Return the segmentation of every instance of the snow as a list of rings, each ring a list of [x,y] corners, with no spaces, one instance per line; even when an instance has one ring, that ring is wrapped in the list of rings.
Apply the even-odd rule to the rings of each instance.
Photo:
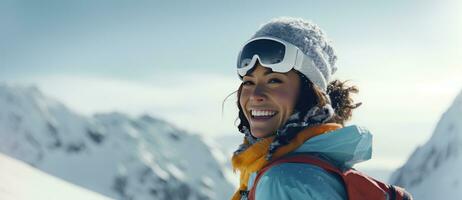
[[[45,172],[61,178],[67,181],[116,199],[219,199],[231,197],[234,187],[225,172],[226,164],[217,150],[207,144],[200,136],[191,134],[160,119],[145,115],[134,118],[121,113],[109,113],[99,114],[89,117],[80,115],[58,102],[43,95],[37,88],[13,86],[0,83],[0,152],[25,162]],[[214,184],[204,184],[204,177],[211,179],[205,182]]]
[[[0,199],[5,200],[28,200],[32,199],[37,200],[60,200],[64,199],[69,200],[79,200],[83,199],[90,200],[105,200],[110,198],[104,196],[72,184],[55,177],[49,175],[32,167],[27,164],[4,155],[0,153]]]
[[[224,176],[228,178],[227,179],[231,181],[235,188],[239,187],[239,179],[240,175],[238,170],[235,174],[232,169],[231,158],[234,152],[242,142],[243,135],[240,133],[236,133],[233,135],[221,135],[217,137],[212,140],[208,140],[207,143],[208,144],[213,147],[215,153],[214,154],[220,155],[224,155],[227,157],[225,158],[219,158],[217,159],[222,159],[225,164],[226,168],[226,170],[224,170]]]
[[[411,192],[416,199],[458,199],[462,198],[462,174],[460,170],[462,166],[462,158],[461,154],[462,140],[462,90],[447,111],[443,115],[437,125],[433,134],[427,143],[417,148],[405,164],[392,175],[391,182],[404,187]]]

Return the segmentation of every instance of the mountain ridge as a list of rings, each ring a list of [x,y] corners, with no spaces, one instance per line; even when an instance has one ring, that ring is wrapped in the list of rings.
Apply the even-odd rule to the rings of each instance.
[[[119,112],[96,114],[90,117],[80,115],[59,102],[47,97],[36,87],[23,87],[0,84],[0,143],[0,152],[23,161],[48,173],[68,181],[100,193],[112,198],[123,199],[218,199],[232,194],[233,187],[223,174],[224,168],[224,163],[217,161],[214,156],[215,150],[205,143],[201,136],[191,134],[163,120],[155,118],[149,115],[144,115],[134,118]]]
[[[449,198],[462,197],[462,193],[458,182],[462,182],[462,175],[459,175],[458,170],[462,164],[461,150],[462,142],[462,92],[461,90],[448,109],[443,114],[438,122],[432,135],[426,143],[416,148],[405,164],[393,173],[390,179],[392,183],[406,188],[414,194],[416,199],[432,199],[445,197]]]

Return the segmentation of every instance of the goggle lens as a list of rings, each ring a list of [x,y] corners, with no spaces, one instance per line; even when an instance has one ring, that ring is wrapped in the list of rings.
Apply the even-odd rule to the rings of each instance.
[[[244,46],[241,53],[240,57],[238,60],[237,67],[242,68],[247,67],[250,63],[254,55],[258,55],[262,64],[276,64],[282,62],[284,58],[285,52],[285,45],[277,41],[266,39],[260,39],[251,42]]]

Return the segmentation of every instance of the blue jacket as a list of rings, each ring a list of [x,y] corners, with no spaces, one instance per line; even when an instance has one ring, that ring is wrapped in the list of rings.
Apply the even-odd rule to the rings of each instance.
[[[275,166],[266,171],[260,179],[257,185],[255,195],[255,200],[296,200],[300,199],[321,200],[342,200],[347,199],[347,194],[345,188],[341,179],[317,166],[300,163],[285,163]],[[326,158],[332,163],[340,167],[351,167],[356,163],[362,162],[371,158],[372,150],[372,136],[368,130],[364,128],[354,125],[349,126],[314,137],[308,140],[293,152],[296,153],[314,153],[319,154]],[[248,188],[251,189],[257,173],[252,173],[249,179]]]

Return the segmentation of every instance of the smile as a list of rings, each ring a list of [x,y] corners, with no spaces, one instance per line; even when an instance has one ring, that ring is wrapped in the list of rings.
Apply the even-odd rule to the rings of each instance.
[[[277,114],[277,111],[271,110],[250,110],[251,115],[252,119],[268,119],[272,117]]]

